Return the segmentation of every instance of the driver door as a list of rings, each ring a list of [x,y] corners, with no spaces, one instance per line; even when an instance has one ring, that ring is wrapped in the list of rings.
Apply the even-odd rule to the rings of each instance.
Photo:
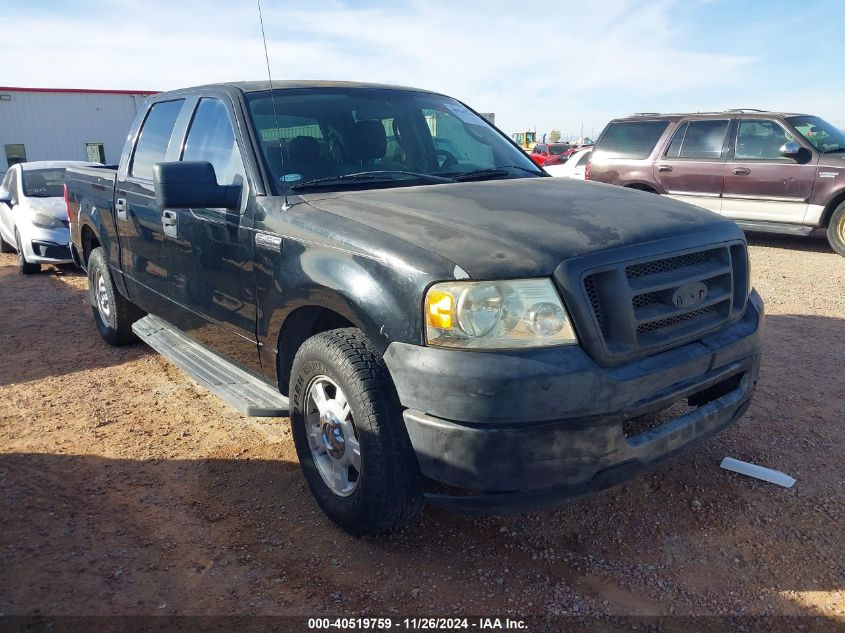
[[[728,160],[725,173],[722,206],[722,214],[732,219],[790,223],[802,223],[806,214],[814,184],[818,159],[816,156],[803,164],[781,155],[779,149],[785,142],[797,140],[775,119],[741,119],[738,123],[732,155]]]
[[[206,346],[219,352],[257,374],[261,372],[255,330],[256,308],[253,254],[252,207],[250,203],[249,186],[232,112],[223,97],[209,94],[196,102],[179,159],[187,161],[209,161],[214,167],[219,185],[240,185],[243,190],[239,209],[196,208],[167,210],[173,214],[174,226],[165,237],[169,275],[168,280],[168,295],[181,307],[174,316],[175,325]]]

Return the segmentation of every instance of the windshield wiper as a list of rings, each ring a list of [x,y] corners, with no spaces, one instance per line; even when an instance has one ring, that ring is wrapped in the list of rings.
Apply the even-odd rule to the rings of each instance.
[[[516,169],[538,176],[543,176],[538,172],[522,167],[514,165],[506,165],[504,166],[480,169],[464,172],[459,172],[451,175],[454,180],[461,181],[475,179],[479,179],[487,177],[498,177],[510,175],[509,169]]]
[[[395,170],[379,170],[325,177],[305,182],[295,184],[289,187],[290,190],[304,189],[313,186],[328,186],[339,183],[346,182],[355,182],[378,181],[384,182],[395,181],[391,176],[405,176],[431,184],[438,184],[456,182],[453,178],[409,171]]]
[[[831,149],[825,150],[820,153],[824,154],[828,154],[841,152],[845,152],[845,147],[839,147]]]

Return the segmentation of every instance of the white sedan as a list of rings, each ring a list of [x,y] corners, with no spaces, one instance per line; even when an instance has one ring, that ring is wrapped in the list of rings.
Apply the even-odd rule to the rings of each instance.
[[[545,166],[544,168],[551,176],[585,180],[585,168],[591,154],[592,148],[585,148],[573,153],[565,163],[558,165],[553,165]]]
[[[38,161],[18,164],[10,167],[0,186],[0,252],[18,252],[19,266],[23,274],[39,273],[42,263],[58,264],[71,263],[69,228],[64,197],[65,168],[71,166],[99,164],[79,161]]]

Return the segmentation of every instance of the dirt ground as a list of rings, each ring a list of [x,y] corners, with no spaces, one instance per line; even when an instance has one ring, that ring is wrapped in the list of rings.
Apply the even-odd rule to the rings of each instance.
[[[428,507],[416,524],[390,537],[355,539],[335,528],[319,511],[301,479],[287,420],[250,418],[238,414],[142,344],[115,350],[99,339],[86,299],[86,278],[78,273],[50,268],[38,276],[19,276],[13,255],[0,255],[0,614],[535,614],[782,614],[845,615],[845,258],[835,256],[824,242],[790,238],[752,237],[752,279],[767,302],[766,350],[760,385],[753,404],[743,422],[658,469],[624,485],[544,513],[472,519]],[[725,455],[785,471],[798,480],[789,490],[719,469]]]

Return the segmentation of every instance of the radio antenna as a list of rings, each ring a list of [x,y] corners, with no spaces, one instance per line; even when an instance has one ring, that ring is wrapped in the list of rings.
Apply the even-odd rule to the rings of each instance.
[[[261,5],[261,1],[257,0],[258,9],[268,77],[270,95],[272,106],[275,126],[278,137],[278,148],[280,157],[282,174],[281,179],[284,197],[283,210],[288,210],[290,206],[288,199],[288,191],[286,173],[286,163],[283,149],[281,133],[279,126],[279,121],[277,112],[270,64]]]

